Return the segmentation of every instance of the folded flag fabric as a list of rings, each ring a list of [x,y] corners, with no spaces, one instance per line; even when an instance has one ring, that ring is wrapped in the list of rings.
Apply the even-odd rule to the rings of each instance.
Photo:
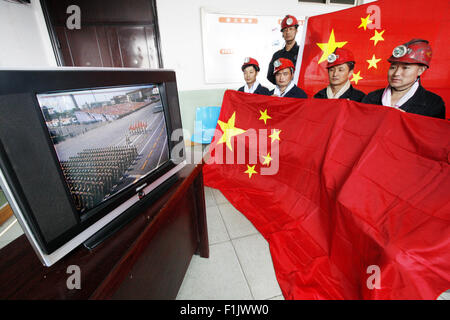
[[[286,299],[435,299],[450,287],[450,178],[449,174],[450,150],[450,125],[448,121],[401,112],[391,108],[363,104],[345,100],[296,99],[255,95],[229,90],[225,93],[217,127],[203,171],[205,185],[219,189],[235,208],[245,215],[268,241],[278,282]]]

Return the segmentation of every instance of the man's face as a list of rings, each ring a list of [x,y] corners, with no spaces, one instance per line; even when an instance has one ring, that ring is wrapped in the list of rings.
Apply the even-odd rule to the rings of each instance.
[[[286,42],[292,41],[296,39],[295,38],[297,33],[297,28],[294,26],[289,26],[291,27],[284,28],[282,32],[283,37]]]
[[[331,86],[337,86],[344,85],[352,74],[352,72],[349,67],[346,63],[338,65],[329,68],[328,70],[329,82]]]
[[[256,80],[257,75],[258,73],[253,66],[249,66],[244,69],[244,79],[248,86],[251,86]]]
[[[289,85],[289,84],[293,77],[293,75],[290,68],[286,68],[279,71],[275,74],[276,83],[280,88],[284,88]]]
[[[395,62],[390,64],[391,65],[388,71],[388,81],[391,87],[398,90],[402,90],[407,88],[411,86],[416,80],[426,69],[426,67],[418,64],[411,64],[405,63]]]

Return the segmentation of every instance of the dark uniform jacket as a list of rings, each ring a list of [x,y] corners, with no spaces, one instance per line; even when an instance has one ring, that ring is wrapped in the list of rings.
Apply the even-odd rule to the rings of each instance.
[[[400,108],[406,112],[427,116],[438,118],[445,119],[445,104],[442,98],[436,94],[426,90],[420,85],[412,97],[403,104]],[[379,89],[368,94],[362,101],[364,103],[371,104],[382,105],[382,95],[385,89]]]
[[[290,51],[286,51],[285,47],[282,49],[274,53],[269,65],[267,76],[268,80],[276,86],[275,75],[273,74],[274,70],[274,64],[273,66],[274,61],[280,58],[285,58],[291,60],[295,66],[296,64],[299,48],[298,44],[296,42],[295,45],[292,47]]]
[[[361,102],[364,97],[365,97],[365,93],[361,91],[354,88],[350,85],[350,88],[341,95],[339,99],[347,99],[358,102]],[[327,88],[325,88],[317,92],[314,96],[314,98],[327,99]]]
[[[270,93],[269,89],[265,87],[260,84],[259,84],[255,91],[252,93],[257,94],[266,95],[270,95]],[[238,91],[244,92],[244,87],[246,86],[243,86],[239,88]]]
[[[300,98],[307,98],[307,96],[305,92],[301,89],[295,85],[282,97]],[[273,95],[275,90],[274,88],[271,92],[270,90],[270,95]]]

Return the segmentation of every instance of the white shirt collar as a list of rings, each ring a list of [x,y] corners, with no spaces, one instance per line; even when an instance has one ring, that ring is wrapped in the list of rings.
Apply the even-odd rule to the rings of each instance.
[[[275,87],[274,91],[274,95],[281,97],[285,96],[294,86],[295,85],[293,81],[292,80],[286,88],[283,94],[282,95],[278,85]]]
[[[335,94],[333,94],[333,92],[330,86],[331,85],[328,85],[326,91],[328,100],[329,99],[337,99],[341,97],[350,87],[351,85],[349,80],[347,80],[347,81],[343,87]]]
[[[257,80],[253,83],[252,87],[250,87],[249,89],[248,84],[245,84],[244,88],[244,92],[249,93],[254,93],[254,92],[259,85],[259,82]]]
[[[391,103],[392,90],[389,84],[388,86],[387,86],[383,93],[382,98],[382,105],[399,109],[400,105],[401,106],[409,100],[416,92],[419,86],[419,81],[416,80],[416,81],[411,87],[397,102],[395,106],[392,106]]]

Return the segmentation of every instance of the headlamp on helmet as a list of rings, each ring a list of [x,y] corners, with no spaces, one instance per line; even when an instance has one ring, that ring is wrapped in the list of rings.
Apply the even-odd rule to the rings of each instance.
[[[293,26],[297,28],[299,25],[298,21],[294,16],[290,15],[286,15],[281,22],[281,31],[282,31],[286,28]]]
[[[276,74],[277,72],[286,68],[290,68],[293,74],[295,70],[295,67],[292,61],[288,59],[284,58],[280,58],[276,60],[275,60],[273,64],[274,66],[274,70],[273,74]]]
[[[332,63],[336,61],[339,57],[339,56],[334,53],[332,53],[328,56],[327,61],[328,63]]]
[[[408,53],[408,50],[411,51],[411,49],[409,49],[404,45],[400,45],[396,47],[395,47],[392,54],[394,58],[400,58],[404,56]]]
[[[431,61],[432,53],[432,49],[427,40],[419,39],[413,39],[408,42],[397,46],[393,49],[392,56],[387,60],[391,63],[397,62],[404,63],[412,63],[421,64],[429,67]]]
[[[355,63],[355,60],[353,54],[350,50],[342,48],[336,48],[334,52],[327,56],[327,69],[332,67],[338,65],[346,63]],[[354,67],[350,67],[350,64],[349,66],[351,70]]]

